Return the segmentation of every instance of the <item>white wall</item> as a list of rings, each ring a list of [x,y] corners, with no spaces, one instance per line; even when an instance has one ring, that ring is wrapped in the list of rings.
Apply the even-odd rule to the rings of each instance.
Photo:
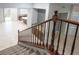
[[[33,4],[32,6],[32,3],[0,3],[0,8],[32,8]]]
[[[33,8],[43,9],[47,9],[49,4],[50,3],[34,3],[33,6]]]
[[[28,15],[28,22],[27,20],[28,24],[28,27],[31,27],[32,25],[32,9],[29,9],[28,12],[29,12]]]
[[[32,24],[38,23],[37,22],[37,20],[38,14],[36,9],[32,9]]]
[[[4,8],[4,15],[5,17],[9,17],[11,13],[11,12],[10,8]]]

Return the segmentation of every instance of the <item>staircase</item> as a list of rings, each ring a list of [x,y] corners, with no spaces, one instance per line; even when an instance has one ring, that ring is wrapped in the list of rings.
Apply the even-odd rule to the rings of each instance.
[[[20,42],[26,45],[32,46],[40,49],[44,49],[43,50],[48,52],[49,54],[54,55],[60,55],[69,54],[67,55],[71,54],[69,55],[75,54],[79,54],[79,50],[78,52],[79,48],[79,45],[78,47],[79,44],[78,45],[79,40],[79,32],[78,28],[79,26],[79,22],[72,20],[68,20],[59,18],[58,16],[58,12],[56,11],[55,10],[55,15],[52,17],[53,18],[46,21],[39,23],[41,24],[33,25],[33,26],[22,31],[18,31],[18,42]],[[70,28],[73,27],[75,28],[73,32],[74,33],[70,33],[71,29],[70,31]],[[56,29],[59,28],[59,30]],[[58,27],[57,25],[58,23]],[[76,42],[77,40],[78,42]],[[62,30],[63,29],[65,30]]]
[[[12,54],[21,55],[19,54],[24,55],[30,55],[28,54],[37,55],[42,55],[40,54],[45,55],[49,55],[47,54],[52,55],[60,55],[69,54],[67,55],[79,54],[79,45],[78,47],[79,43],[79,28],[78,30],[79,26],[79,22],[72,20],[61,19],[58,17],[58,13],[59,12],[55,11],[55,15],[52,17],[53,18],[46,21],[42,22],[36,25],[33,25],[33,26],[22,31],[18,31],[18,45],[15,46],[4,50],[0,52],[0,54]],[[69,32],[72,30],[69,28],[73,27],[75,28],[73,32]],[[58,23],[58,27],[57,25]]]

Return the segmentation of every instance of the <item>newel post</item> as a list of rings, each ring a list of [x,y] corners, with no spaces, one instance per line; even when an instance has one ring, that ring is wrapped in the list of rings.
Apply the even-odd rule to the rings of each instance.
[[[19,34],[19,29],[18,32],[18,41],[17,41],[19,45],[19,39],[20,41]]]
[[[56,22],[59,17],[58,16],[58,11],[54,11],[54,15],[52,17],[53,23],[52,36],[51,40],[51,44],[49,48],[50,51],[53,52],[54,52],[54,44],[55,36],[55,32]]]

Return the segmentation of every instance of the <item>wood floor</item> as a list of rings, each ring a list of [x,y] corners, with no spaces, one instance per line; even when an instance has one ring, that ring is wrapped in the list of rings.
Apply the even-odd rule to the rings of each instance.
[[[20,45],[16,45],[11,47],[10,47],[1,51],[0,50],[0,55],[37,55],[39,54],[32,49],[27,47],[24,47]]]

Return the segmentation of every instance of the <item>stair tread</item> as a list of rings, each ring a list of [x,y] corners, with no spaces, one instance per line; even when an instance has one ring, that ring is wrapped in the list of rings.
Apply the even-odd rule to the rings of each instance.
[[[0,50],[0,54],[13,54],[11,53],[17,52],[17,48],[19,50],[23,49],[23,48],[17,45],[3,50],[1,52]]]
[[[36,54],[33,50],[27,47],[23,47],[19,45],[15,45],[15,46],[5,49],[1,51],[0,50],[0,55],[27,55]]]

